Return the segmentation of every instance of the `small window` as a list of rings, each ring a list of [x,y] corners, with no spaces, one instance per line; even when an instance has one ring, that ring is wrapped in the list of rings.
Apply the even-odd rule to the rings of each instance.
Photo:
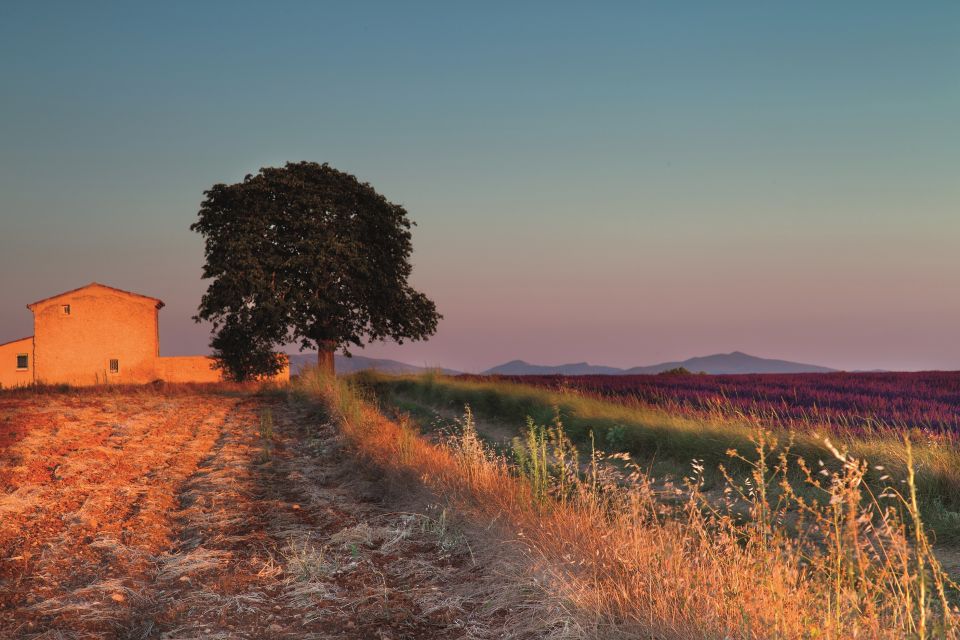
[[[29,358],[28,354],[17,354],[17,370],[27,370],[29,367]]]
[[[114,374],[119,372],[119,363],[118,359],[110,359],[109,364],[109,371]]]
[[[70,316],[71,314],[71,306],[68,304],[64,304],[66,305],[62,305],[62,314],[65,316]]]

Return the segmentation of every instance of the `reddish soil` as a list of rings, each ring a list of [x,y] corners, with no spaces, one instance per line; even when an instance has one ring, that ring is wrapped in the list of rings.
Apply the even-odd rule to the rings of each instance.
[[[444,512],[430,516],[397,512],[380,485],[341,448],[335,428],[315,409],[265,397],[144,392],[29,395],[0,395],[0,638],[464,638],[503,637],[496,631],[512,614],[507,602],[497,607],[496,580],[489,567],[476,563],[467,539],[450,526]]]

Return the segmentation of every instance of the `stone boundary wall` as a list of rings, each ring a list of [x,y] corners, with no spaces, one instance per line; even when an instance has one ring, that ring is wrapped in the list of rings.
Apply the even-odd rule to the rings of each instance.
[[[218,382],[222,380],[221,370],[213,369],[213,360],[205,356],[176,356],[174,357],[159,357],[156,361],[156,378],[168,382]]]
[[[183,382],[218,382],[223,380],[221,371],[213,368],[213,360],[206,356],[174,356],[172,357],[158,357],[156,363],[156,378],[171,383]],[[290,379],[289,359],[287,359],[286,365],[272,380],[278,382],[286,382]]]

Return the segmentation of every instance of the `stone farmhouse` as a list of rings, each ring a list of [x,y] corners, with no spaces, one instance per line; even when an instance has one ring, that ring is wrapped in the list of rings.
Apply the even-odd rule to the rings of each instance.
[[[95,283],[83,287],[40,300],[26,306],[34,314],[34,335],[0,345],[0,387],[5,388],[35,384],[67,384],[79,386],[102,384],[140,384],[160,380],[171,382],[216,382],[222,379],[220,371],[212,367],[213,360],[206,356],[160,357],[158,313],[165,304],[159,299]],[[289,380],[288,365],[275,379]]]

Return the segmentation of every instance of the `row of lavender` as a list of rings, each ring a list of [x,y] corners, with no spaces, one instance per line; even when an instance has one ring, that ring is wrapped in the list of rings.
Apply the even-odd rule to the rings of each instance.
[[[687,375],[575,376],[522,376],[508,377],[514,381],[555,388],[564,387],[607,398],[638,401],[667,408],[686,407],[696,410],[741,412],[749,415],[777,416],[787,422],[843,425],[851,427],[867,427],[879,425],[960,432],[960,372],[837,373],[824,374]]]

